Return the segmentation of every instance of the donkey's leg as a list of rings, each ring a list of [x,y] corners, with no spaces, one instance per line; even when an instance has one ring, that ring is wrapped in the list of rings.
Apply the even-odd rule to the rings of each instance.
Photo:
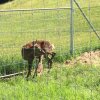
[[[37,73],[38,63],[39,63],[38,59],[36,59],[36,63],[35,70],[33,77],[34,79],[35,77],[36,75],[37,77]]]
[[[32,64],[33,60],[28,60],[28,69],[27,78],[28,78],[30,74],[31,76],[31,72]]]
[[[36,62],[35,72],[34,72],[33,78],[36,76],[37,76],[37,70],[39,66],[39,64],[42,64],[42,60],[43,60],[43,55],[40,56],[39,59],[38,58]],[[38,60],[40,60],[38,61]]]
[[[51,58],[48,57],[48,70],[49,68],[48,72],[50,72],[51,67],[52,69],[53,59],[56,54],[57,53],[51,52],[53,53],[49,55],[51,55]]]

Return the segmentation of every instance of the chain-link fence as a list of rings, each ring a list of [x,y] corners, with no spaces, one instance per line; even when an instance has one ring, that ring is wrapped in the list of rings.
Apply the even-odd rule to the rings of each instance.
[[[22,59],[21,54],[21,49],[23,45],[34,40],[47,40],[54,44],[55,46],[56,58],[55,56],[53,68],[49,74],[46,73],[46,69],[44,69],[44,73],[42,78],[36,78],[35,81],[31,78],[29,82],[27,82],[21,77],[16,78],[7,81],[7,90],[9,92],[8,85],[12,85],[11,86],[11,90],[8,95],[3,94],[6,88],[3,88],[0,94],[2,100],[7,100],[11,95],[14,100],[14,96],[18,100],[33,100],[37,98],[37,100],[74,100],[85,100],[89,99],[98,100],[100,99],[99,94],[99,87],[100,89],[99,82],[99,76],[100,74],[97,67],[94,68],[91,60],[92,59],[91,52],[89,58],[91,64],[87,65],[76,65],[77,61],[71,61],[71,60],[66,62],[67,59],[71,59],[70,51],[72,50],[74,56],[82,55],[80,54],[82,53],[96,50],[100,50],[100,41],[95,33],[92,28],[90,24],[92,24],[95,30],[98,34],[100,36],[100,8],[99,0],[88,0],[90,1],[83,0],[79,0],[76,2],[80,5],[80,9],[78,7],[75,2],[77,0],[72,0],[73,6],[72,10],[70,6],[71,0],[47,0],[49,1],[43,0],[28,0],[30,1],[24,0],[16,0],[0,5],[0,42],[0,74],[3,75],[14,73],[26,70],[27,62]],[[70,68],[67,66],[67,62],[69,66],[76,66]],[[19,82],[19,87],[15,86]],[[85,18],[82,12],[87,16]],[[1,84],[0,88],[5,84]],[[14,91],[12,86],[13,86],[15,85]],[[44,64],[45,68],[48,65]],[[87,63],[87,60],[83,62]],[[95,77],[98,77],[96,81]],[[88,22],[86,19],[88,17]],[[35,63],[32,64],[35,66]],[[98,55],[100,56],[100,52]],[[18,91],[20,91],[19,93],[18,95]],[[85,66],[90,66],[88,67]]]

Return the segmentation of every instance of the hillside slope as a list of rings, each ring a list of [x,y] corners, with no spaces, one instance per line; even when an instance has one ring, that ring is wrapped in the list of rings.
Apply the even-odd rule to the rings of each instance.
[[[37,8],[52,7],[69,7],[70,5],[70,0],[12,0],[14,1],[10,2],[0,5],[0,9],[11,9],[26,8]],[[86,1],[88,0],[77,0],[81,6],[82,7],[88,7],[90,4],[91,7],[100,6],[100,4],[99,0],[91,0],[91,3],[90,0]]]

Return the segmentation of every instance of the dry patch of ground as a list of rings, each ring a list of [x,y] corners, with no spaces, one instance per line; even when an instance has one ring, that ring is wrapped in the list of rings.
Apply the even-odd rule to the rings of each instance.
[[[65,64],[70,66],[78,63],[83,64],[91,65],[100,66],[100,50],[96,51],[86,52],[81,55],[80,56],[75,58],[76,59],[71,60],[67,60],[65,63]]]

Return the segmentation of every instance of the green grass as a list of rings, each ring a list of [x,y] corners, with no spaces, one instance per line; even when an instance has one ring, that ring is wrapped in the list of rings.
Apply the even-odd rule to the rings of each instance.
[[[64,61],[68,58],[70,58],[69,54],[70,44],[70,10],[63,10],[57,11],[53,10],[55,11],[49,11],[43,12],[45,11],[24,12],[15,12],[9,13],[11,12],[4,13],[0,13],[1,17],[0,18],[1,22],[0,20],[1,27],[0,25],[0,55],[0,64],[2,68],[1,67],[2,70],[7,67],[7,69],[9,68],[10,64],[12,64],[10,68],[18,63],[18,66],[20,66],[20,62],[22,62],[21,51],[21,47],[28,42],[38,39],[42,39],[51,41],[55,45],[56,49],[55,50],[57,54],[55,61]],[[74,38],[75,54],[79,54],[88,50],[93,50],[96,48],[100,48],[99,41],[95,34],[92,32],[91,31],[91,36],[89,31],[91,30],[87,23],[80,13],[78,9],[76,9],[74,15],[74,30],[75,28]],[[97,10],[97,8],[91,8],[92,11],[93,9],[94,15],[91,13],[91,20],[97,31],[98,29],[99,31],[100,21],[100,20],[98,16],[100,16],[100,12],[99,8],[100,8],[99,6]],[[82,9],[85,10],[85,11],[88,16],[88,13],[87,8]],[[21,69],[23,68],[22,66]],[[66,14],[67,12],[67,16]]]
[[[12,64],[12,66],[15,66],[17,62],[18,64],[19,62],[18,66],[20,66],[20,62],[22,62],[21,53],[21,47],[28,42],[38,39],[45,39],[50,41],[55,44],[56,49],[57,57],[56,55],[55,61],[63,61],[68,58],[70,58],[69,54],[70,44],[70,10],[69,9],[63,10],[44,11],[16,12],[0,12],[0,59],[0,67]],[[74,37],[75,55],[86,51],[91,49],[92,50],[100,48],[99,41],[96,36],[92,31],[90,35],[90,32],[88,32],[93,30],[89,27],[89,26],[86,21],[83,17],[78,9],[75,9],[74,14]],[[90,12],[89,14],[88,6],[89,2],[84,1],[84,3],[83,4],[83,0],[80,0],[79,2],[83,10],[88,17],[90,16],[90,19],[94,26],[97,31],[98,29],[98,34],[99,32],[100,20],[99,15],[100,17],[100,3],[98,3],[98,0],[94,1],[94,0],[91,1],[91,7]],[[30,2],[32,1],[23,0],[17,1],[19,0],[14,0],[14,1],[0,6],[1,9],[11,9],[16,8],[14,9],[21,8],[18,6],[21,6],[23,8],[31,7],[32,8],[29,4],[35,5],[34,8],[42,7],[43,5],[43,1],[40,0]],[[46,7],[53,7],[54,5],[57,6],[57,1],[59,4],[59,7],[64,6],[65,3],[69,4],[69,1],[63,0],[59,0],[59,2],[57,0],[53,1],[53,0],[44,1],[45,5],[46,3]]]
[[[99,67],[95,67],[95,65],[91,66],[86,66],[78,65],[74,67],[68,67],[62,64],[67,59],[71,59],[71,55],[69,54],[70,44],[70,10],[68,9],[66,10],[41,11],[19,12],[11,12],[4,13],[6,12],[0,12],[0,74],[2,75],[17,72],[21,70],[26,69],[27,63],[22,60],[21,53],[21,47],[26,43],[32,41],[36,39],[42,39],[51,41],[55,45],[56,49],[55,50],[57,54],[54,60],[55,64],[54,62],[53,68],[49,74],[48,75],[45,71],[43,76],[41,77],[37,77],[35,80],[30,77],[29,81],[25,81],[27,80],[22,76],[16,77],[6,80],[0,80],[0,100],[49,100],[47,99],[54,100],[99,100],[100,98],[99,94],[100,90],[100,80],[99,75],[100,69]],[[92,30],[87,23],[77,8],[74,3],[75,10],[74,11],[74,36],[75,56],[76,56],[86,51],[100,49],[100,42],[97,38],[96,35],[92,32],[88,32]],[[99,0],[90,0],[91,2],[91,6],[90,13],[89,12],[89,7],[88,9],[89,1],[83,0],[79,0],[79,2],[83,10],[88,17],[89,17],[89,13],[90,15],[90,19],[98,33],[100,34],[100,5]],[[43,0],[15,0],[4,5],[0,5],[0,9],[13,9],[26,8],[24,9],[31,8],[42,8],[44,7]],[[44,0],[46,9],[47,8],[56,7],[70,7],[69,0]],[[34,67],[34,62],[33,65]],[[47,66],[46,64],[45,67]]]
[[[69,67],[69,68],[62,64],[62,66],[57,64],[54,64],[55,67],[54,67],[48,75],[47,72],[44,72],[43,76],[35,78],[35,79],[30,78],[27,82],[26,79],[22,77],[16,77],[9,79],[1,80],[0,83],[0,99],[3,100],[10,100],[8,99],[17,100],[31,100],[35,99],[40,100],[46,100],[50,99],[55,100],[75,100],[89,100],[99,100],[100,98],[100,94],[99,96],[100,90],[100,76],[99,78],[100,68],[98,67],[88,66],[84,66],[78,65],[75,67]]]
[[[70,0],[44,0],[44,3],[43,0],[27,0],[29,1],[25,0],[19,0],[21,1],[17,0],[14,0],[14,1],[0,6],[0,9],[10,9],[15,8],[13,9],[19,8],[17,9],[22,8],[40,8],[44,7],[44,6],[48,8],[49,6],[49,8],[54,7],[59,7],[57,6],[63,7],[68,6],[69,8],[70,4]],[[89,2],[90,1],[78,0],[79,4],[83,7],[88,7],[90,2],[92,8],[93,7],[100,6],[99,0],[94,1],[96,0],[92,0]]]

